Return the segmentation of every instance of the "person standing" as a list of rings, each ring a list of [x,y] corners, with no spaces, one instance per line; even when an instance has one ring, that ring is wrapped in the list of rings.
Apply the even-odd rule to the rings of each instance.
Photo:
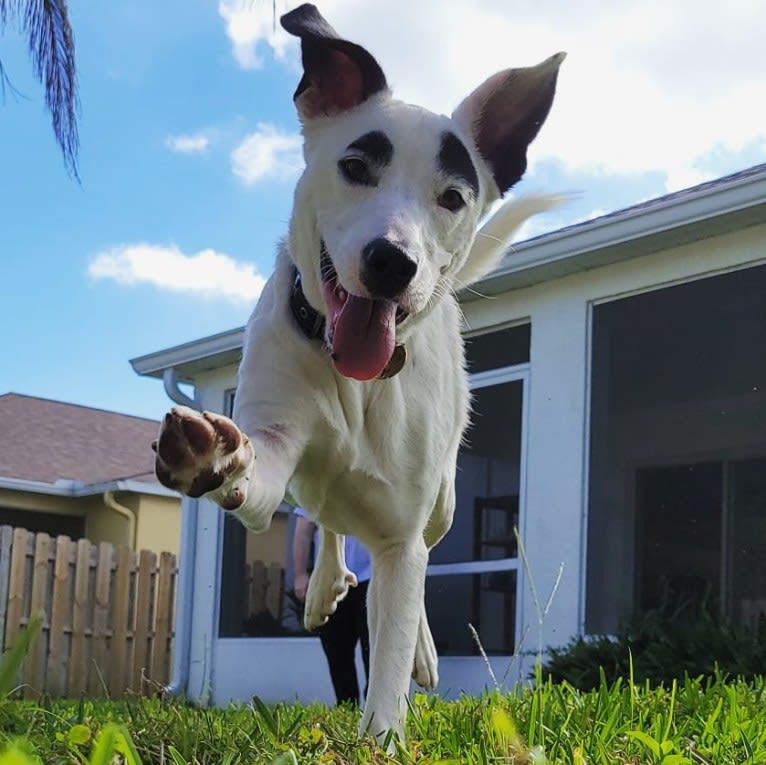
[[[369,678],[369,638],[366,601],[371,569],[370,557],[365,547],[355,537],[345,536],[345,554],[346,566],[357,576],[358,586],[350,588],[345,598],[337,604],[337,609],[318,631],[323,650],[326,656],[337,703],[360,704],[360,691],[356,667],[355,655],[356,645],[360,643],[366,682]],[[315,555],[318,544],[318,527],[302,508],[295,508],[296,520],[293,542],[294,591],[298,601],[305,602],[311,568],[313,564],[312,545]]]

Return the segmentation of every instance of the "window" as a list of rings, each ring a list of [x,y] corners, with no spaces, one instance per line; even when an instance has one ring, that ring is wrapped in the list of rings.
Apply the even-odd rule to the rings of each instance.
[[[513,380],[473,390],[471,425],[459,454],[456,484],[456,510],[452,528],[431,553],[431,563],[446,563],[516,558],[516,540],[514,529],[519,525],[519,506],[523,388],[523,380]]]
[[[739,461],[726,464],[726,537],[729,541],[726,565],[727,576],[724,597],[727,604],[729,617],[737,622],[754,626],[766,609],[766,457]]]
[[[637,553],[636,606],[641,610],[658,608],[668,601],[707,603],[718,608],[721,582],[722,540],[721,514],[723,482],[723,471],[720,461],[677,466],[646,468],[637,471],[636,507],[637,511]]]
[[[507,569],[476,574],[455,574],[440,576],[428,576],[426,582],[426,599],[429,622],[438,654],[442,656],[452,655],[463,656],[478,654],[478,647],[467,625],[473,625],[478,634],[483,648],[488,655],[508,655],[513,653],[515,641],[516,605],[516,582],[517,570]]]
[[[459,454],[456,481],[456,509],[452,528],[432,551],[426,585],[426,604],[432,631],[439,655],[477,655],[479,650],[468,626],[473,626],[487,655],[509,655],[515,650],[518,577],[517,530],[520,526],[523,491],[525,392],[530,334],[529,324],[473,337],[466,342],[468,367],[471,371],[472,403],[472,423]]]
[[[471,336],[466,338],[465,343],[467,366],[470,373],[474,373],[530,362],[530,352],[531,325],[526,323]]]
[[[664,597],[703,601],[739,622],[752,622],[766,607],[766,506],[766,267],[761,266],[664,289],[594,307],[593,320],[586,630],[598,633],[615,631],[621,618],[636,610],[658,606]]]
[[[221,637],[255,636],[274,637],[307,636],[303,626],[303,603],[295,597],[293,581],[292,544],[296,518],[289,505],[283,504],[274,515],[269,530],[259,535],[249,531],[234,516],[226,515],[224,522],[224,554],[222,568],[222,594],[219,633]]]
[[[307,636],[303,623],[303,603],[296,598],[294,590],[293,559],[292,553],[296,519],[291,506],[284,502],[274,515],[269,529],[260,535],[249,531],[233,516],[226,514],[224,520],[222,575],[221,590],[223,594],[219,622],[219,636],[224,637],[254,636],[261,637],[278,637]],[[233,411],[235,390],[225,392],[225,411],[230,417]]]

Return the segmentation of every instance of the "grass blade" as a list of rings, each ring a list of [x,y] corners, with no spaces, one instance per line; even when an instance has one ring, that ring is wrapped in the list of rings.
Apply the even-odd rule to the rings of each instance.
[[[17,677],[30,645],[41,629],[43,618],[41,614],[37,614],[31,617],[25,630],[20,632],[11,648],[6,652],[0,664],[0,698],[5,698],[11,693],[15,686]]]

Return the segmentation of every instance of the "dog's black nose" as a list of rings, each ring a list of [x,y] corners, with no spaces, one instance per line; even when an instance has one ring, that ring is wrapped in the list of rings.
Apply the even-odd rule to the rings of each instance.
[[[417,269],[417,263],[410,258],[405,252],[389,241],[383,238],[378,238],[368,243],[364,248],[362,254],[361,280],[374,298],[394,299],[411,281]]]

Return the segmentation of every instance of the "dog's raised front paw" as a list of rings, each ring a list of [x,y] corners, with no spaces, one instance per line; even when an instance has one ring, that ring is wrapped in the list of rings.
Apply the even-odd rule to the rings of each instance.
[[[199,497],[212,492],[211,499],[225,509],[234,510],[242,505],[246,498],[246,480],[236,480],[245,477],[254,458],[251,442],[229,418],[209,412],[200,413],[187,407],[179,406],[173,408],[165,417],[161,425],[159,437],[151,446],[156,453],[155,470],[158,479],[163,485],[192,497]]]
[[[328,566],[319,565],[312,574],[309,583],[304,614],[304,624],[307,630],[311,631],[326,623],[328,619],[337,609],[337,604],[346,597],[349,587],[357,587],[357,580],[356,575],[344,567],[330,570]]]

